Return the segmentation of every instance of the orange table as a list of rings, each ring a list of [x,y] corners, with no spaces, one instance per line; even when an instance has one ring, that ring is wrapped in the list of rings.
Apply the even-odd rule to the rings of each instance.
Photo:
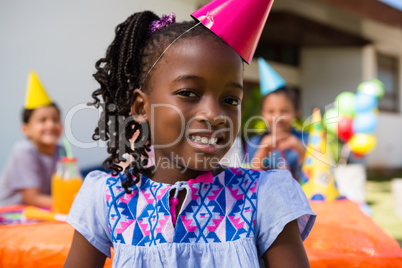
[[[72,241],[74,230],[72,226],[64,222],[36,222],[34,223],[7,225],[0,225],[0,268],[26,268],[31,267],[33,268],[62,267],[68,254]],[[0,207],[0,213],[20,211],[26,206],[17,205],[16,206]],[[112,261],[108,257],[104,267],[111,267]]]
[[[309,236],[304,243],[310,261],[311,267],[363,267],[367,268],[374,267],[402,267],[402,250],[396,240],[386,233],[369,217],[362,212],[356,203],[348,200],[340,200],[332,203],[316,202],[311,202],[312,209],[317,215],[317,220]]]
[[[313,209],[318,215],[316,223],[310,235],[305,242],[305,247],[312,267],[402,267],[402,251],[396,241],[386,233],[368,217],[361,212],[357,205],[350,201],[345,200],[332,203],[311,203]],[[32,224],[25,224],[9,226],[0,226],[0,267],[62,267],[70,247],[74,230],[68,223],[43,222]],[[111,260],[107,259],[105,267],[111,267]]]

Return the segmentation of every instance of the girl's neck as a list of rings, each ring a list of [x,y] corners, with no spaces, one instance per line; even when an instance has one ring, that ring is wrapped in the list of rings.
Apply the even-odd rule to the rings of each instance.
[[[36,143],[31,140],[30,140],[34,145],[40,153],[49,156],[53,156],[53,155],[55,152],[57,145],[58,144],[52,145],[47,145]]]
[[[154,170],[154,172],[151,177],[153,181],[166,183],[169,184],[173,184],[179,181],[187,181],[195,178],[202,174],[206,173],[207,172],[211,172],[213,176],[214,176],[220,173],[227,168],[220,165],[217,165],[213,170],[207,171],[192,170],[186,169],[185,171],[184,167],[182,170],[178,169],[168,169],[158,168]]]
[[[165,168],[157,167],[152,175],[152,180],[157,182],[161,182],[169,184],[173,184],[179,181],[187,181],[196,177],[204,173],[205,173],[209,171],[205,171],[191,170],[183,168],[182,169],[178,168]]]

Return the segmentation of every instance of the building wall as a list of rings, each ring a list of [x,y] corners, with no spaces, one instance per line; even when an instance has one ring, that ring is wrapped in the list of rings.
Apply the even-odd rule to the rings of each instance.
[[[400,107],[402,102],[402,29],[390,26],[330,7],[316,0],[282,0],[274,3],[273,9],[286,11],[295,13],[319,22],[363,37],[372,41],[373,44],[360,49],[344,48],[335,49],[331,48],[302,48],[302,57],[300,69],[299,68],[302,93],[302,100],[303,115],[309,114],[314,106],[323,107],[333,100],[343,90],[355,92],[359,82],[367,79],[376,78],[376,54],[379,52],[399,59],[399,95]],[[402,144],[399,139],[402,135],[402,112],[397,113],[379,112],[379,126],[376,132],[378,143],[377,148],[367,157],[367,165],[371,167],[388,168],[402,168]],[[285,81],[289,78],[284,75]]]
[[[279,63],[270,61],[268,61],[268,62],[273,69],[282,77],[286,78],[286,81],[288,85],[293,86],[300,86],[301,82],[301,74],[300,69],[301,68]],[[244,79],[248,81],[259,82],[259,75],[258,64],[257,59],[253,59],[251,63],[248,65],[249,64],[244,64]]]
[[[302,77],[301,75],[302,101],[303,106],[302,115],[305,117],[311,116],[313,108],[318,107],[324,112],[326,106],[333,104],[337,95],[344,91],[349,91],[355,93],[358,85],[362,80],[362,49],[358,48],[304,48],[301,52],[301,63]]]
[[[398,113],[379,112],[379,125],[376,134],[378,143],[376,149],[369,155],[367,163],[369,167],[378,168],[402,168],[402,145],[401,141],[402,133],[402,110]],[[399,72],[398,76],[399,82],[399,105],[401,110],[402,108],[402,29],[388,27],[383,24],[377,23],[369,20],[365,20],[362,25],[362,35],[374,41],[373,45],[368,49],[366,59],[368,65],[374,66],[367,72],[366,77],[371,78],[376,77],[377,68],[376,67],[376,54],[380,53],[397,58],[399,61]]]
[[[20,129],[20,112],[23,106],[28,72],[32,69],[36,70],[52,99],[60,105],[63,112],[63,119],[68,119],[65,123],[65,129],[70,135],[69,139],[73,142],[73,153],[78,157],[81,168],[100,164],[106,156],[106,151],[103,144],[93,143],[91,138],[98,116],[96,111],[89,108],[84,104],[91,101],[91,94],[98,86],[92,77],[95,62],[105,54],[106,49],[114,36],[114,29],[117,24],[125,20],[130,14],[147,9],[153,10],[157,15],[168,14],[174,10],[177,15],[178,20],[190,20],[189,14],[196,8],[195,0],[174,0],[164,1],[156,0],[140,1],[126,0],[108,1],[104,0],[68,1],[60,1],[44,0],[39,2],[26,0],[15,1],[11,0],[1,0],[0,5],[0,49],[1,53],[0,70],[0,120],[1,124],[0,141],[0,169],[3,167],[13,144],[23,138]]]

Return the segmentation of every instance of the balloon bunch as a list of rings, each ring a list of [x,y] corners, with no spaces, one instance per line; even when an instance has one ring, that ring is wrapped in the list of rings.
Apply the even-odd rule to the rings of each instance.
[[[376,79],[359,83],[356,94],[349,92],[341,92],[336,98],[335,107],[326,111],[324,118],[324,124],[328,132],[336,135],[343,143],[342,151],[347,153],[342,153],[340,162],[346,162],[350,152],[354,158],[359,158],[363,157],[372,151],[376,145],[376,139],[374,133],[378,126],[378,100],[383,97],[385,91],[383,83]]]

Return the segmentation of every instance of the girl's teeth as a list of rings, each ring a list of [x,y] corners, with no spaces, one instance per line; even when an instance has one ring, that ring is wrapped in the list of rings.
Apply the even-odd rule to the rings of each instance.
[[[215,145],[218,139],[216,138],[212,138],[208,139],[207,137],[203,137],[197,136],[192,135],[191,138],[194,141],[199,142],[205,144]]]

